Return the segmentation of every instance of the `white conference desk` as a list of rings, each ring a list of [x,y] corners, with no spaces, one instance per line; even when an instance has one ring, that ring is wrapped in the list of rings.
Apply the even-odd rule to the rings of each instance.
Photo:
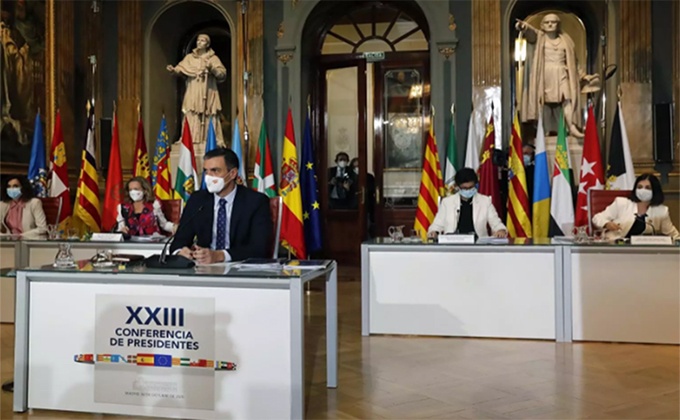
[[[42,236],[35,239],[12,239],[5,237],[0,240],[0,268],[19,268],[52,264],[57,253],[60,243],[69,243],[75,260],[91,259],[99,249],[110,249],[117,253],[124,254],[128,253],[144,255],[145,257],[160,253],[164,243],[117,242],[77,241],[47,240]],[[15,282],[13,278],[0,277],[0,323],[14,323],[14,310]]]
[[[40,409],[199,419],[254,418],[303,418],[305,385],[304,364],[304,284],[315,279],[326,280],[326,303],[327,387],[337,387],[337,275],[335,262],[329,261],[327,268],[311,271],[246,271],[232,265],[214,265],[174,271],[130,267],[120,272],[99,271],[88,264],[75,269],[61,270],[50,268],[19,270],[17,276],[14,411],[23,412],[31,408]],[[152,329],[154,338],[171,332],[192,333],[194,348],[176,350],[174,339],[150,346],[134,341],[132,329]],[[235,363],[237,369],[217,369],[219,361]]]
[[[378,239],[362,244],[362,335],[388,334],[543,339],[562,341],[608,341],[680,344],[680,246],[587,245],[551,244],[549,240],[502,244],[447,245],[414,243],[393,243]]]

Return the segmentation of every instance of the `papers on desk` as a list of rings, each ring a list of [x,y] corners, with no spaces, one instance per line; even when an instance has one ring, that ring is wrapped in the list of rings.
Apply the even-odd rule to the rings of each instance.
[[[324,260],[290,260],[284,265],[284,269],[289,270],[309,270],[326,269],[328,266],[328,261]]]
[[[310,270],[325,269],[328,265],[328,261],[324,260],[288,260],[284,258],[278,259],[263,259],[251,258],[237,264],[238,269],[242,271],[269,271],[292,270]]]
[[[149,243],[160,242],[166,239],[167,239],[167,237],[159,234],[154,233],[156,234],[144,236],[131,236],[130,239],[131,242],[142,242]]]

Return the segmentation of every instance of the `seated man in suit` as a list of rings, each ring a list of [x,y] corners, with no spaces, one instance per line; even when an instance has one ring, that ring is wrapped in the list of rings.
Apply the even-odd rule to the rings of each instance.
[[[428,237],[435,237],[440,233],[475,234],[479,237],[489,237],[487,226],[489,226],[494,237],[507,238],[507,229],[500,219],[492,202],[491,197],[477,193],[476,185],[478,181],[477,175],[472,168],[463,168],[455,174],[455,180],[458,190],[457,194],[443,198],[433,222],[428,229]]]
[[[171,252],[179,250],[178,254],[202,264],[243,260],[249,258],[268,258],[268,250],[271,244],[273,231],[268,199],[266,195],[236,184],[239,166],[239,161],[232,149],[218,148],[205,153],[203,165],[207,190],[200,190],[193,193],[189,199],[184,210],[171,247]]]

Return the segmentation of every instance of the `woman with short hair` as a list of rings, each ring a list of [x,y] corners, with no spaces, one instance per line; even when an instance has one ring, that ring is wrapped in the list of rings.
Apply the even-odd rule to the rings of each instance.
[[[164,231],[171,234],[175,228],[175,224],[167,220],[161,209],[160,202],[156,200],[150,185],[146,178],[142,177],[133,177],[126,184],[125,189],[127,193],[122,204],[118,205],[117,220],[117,230],[127,235],[134,236],[144,236],[158,234]]]

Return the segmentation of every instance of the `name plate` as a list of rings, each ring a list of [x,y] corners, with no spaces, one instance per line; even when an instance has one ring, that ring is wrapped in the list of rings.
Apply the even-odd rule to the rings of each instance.
[[[438,244],[475,244],[475,234],[444,234],[438,236]]]
[[[636,235],[630,237],[630,241],[631,245],[673,245],[672,237],[658,235],[654,236],[646,235]]]
[[[112,242],[123,242],[123,234],[121,233],[93,233],[90,241]]]

